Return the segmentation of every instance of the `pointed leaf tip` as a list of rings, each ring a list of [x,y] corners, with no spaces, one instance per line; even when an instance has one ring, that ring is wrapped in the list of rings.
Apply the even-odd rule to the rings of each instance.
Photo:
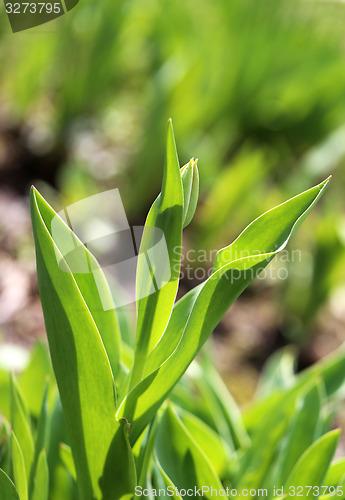
[[[194,215],[197,206],[199,194],[199,175],[197,165],[198,160],[194,160],[194,158],[190,158],[192,159],[181,169],[181,174],[183,189],[184,198],[183,217],[183,226],[184,228],[189,225]]]

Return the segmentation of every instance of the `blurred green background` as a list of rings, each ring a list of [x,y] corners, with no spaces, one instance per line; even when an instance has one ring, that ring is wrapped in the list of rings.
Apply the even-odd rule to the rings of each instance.
[[[119,188],[131,224],[141,224],[161,184],[167,118],[172,116],[181,165],[198,156],[201,182],[200,204],[193,222],[185,234],[185,251],[196,250],[191,263],[186,256],[183,265],[200,269],[182,280],[181,293],[197,283],[203,269],[210,268],[213,251],[231,242],[256,216],[333,174],[329,190],[290,242],[288,252],[274,263],[271,275],[256,281],[231,309],[215,332],[213,346],[218,364],[236,399],[245,403],[253,392],[259,371],[267,357],[278,348],[291,343],[296,345],[300,367],[307,366],[335,348],[345,339],[345,167],[345,52],[344,35],[345,5],[340,1],[288,0],[130,0],[121,2],[83,0],[67,15],[40,27],[13,34],[2,6],[0,23],[0,327],[4,341],[26,346],[45,334],[35,280],[34,253],[28,211],[28,188],[33,182],[56,209],[106,189]]]

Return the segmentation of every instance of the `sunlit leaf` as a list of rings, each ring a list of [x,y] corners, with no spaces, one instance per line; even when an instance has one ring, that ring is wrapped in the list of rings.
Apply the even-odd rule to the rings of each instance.
[[[92,314],[90,291],[88,304],[84,299],[83,288],[89,286],[85,281],[87,274],[79,275],[76,279],[48,230],[55,213],[37,192],[34,188],[31,193],[31,209],[36,249],[37,268],[39,288],[53,365],[63,406],[66,424],[70,437],[78,478],[78,484],[84,500],[102,499],[102,493],[99,482],[101,477],[107,484],[107,479],[103,475],[108,473],[109,464],[117,460],[111,447],[119,434],[121,426],[116,420],[115,389],[113,375],[105,348],[95,320]],[[61,234],[71,237],[70,231],[61,220],[55,219],[60,226]],[[60,268],[57,261],[57,254],[61,258],[64,268]],[[122,487],[127,487],[128,483],[124,478]],[[114,495],[118,485],[114,484]],[[87,253],[89,259],[94,258]]]
[[[324,190],[328,183],[327,179],[319,185],[299,195],[270,211],[269,215],[265,214],[252,223],[232,245],[218,252],[214,272],[207,281],[203,283],[194,302],[179,343],[172,354],[167,353],[168,357],[165,362],[133,388],[121,406],[119,414],[129,419],[133,424],[131,439],[135,440],[153,416],[155,412],[169,392],[183,374],[226,311],[230,306],[255,277],[272,259],[276,254],[286,243],[293,231],[309,211]],[[269,227],[269,235],[259,244],[266,218],[273,225]],[[240,256],[246,251],[245,244],[249,244],[249,256]]]
[[[336,449],[339,438],[340,432],[339,430],[334,430],[323,436],[310,446],[297,462],[286,483],[284,489],[287,490],[291,487],[301,487],[311,485],[316,487],[323,484],[323,480],[327,472]],[[300,496],[303,498],[308,498],[307,491],[304,487]]]
[[[161,337],[169,320],[178,288],[181,254],[175,250],[181,248],[183,216],[183,190],[179,164],[171,121],[169,121],[166,152],[166,159],[161,193],[153,204],[147,217],[139,253],[137,277],[137,304],[138,314],[135,355],[131,381],[131,388],[140,381],[145,365],[146,359]],[[166,256],[160,249],[153,252],[155,246],[154,237],[157,229],[161,231],[163,240],[166,244],[167,252]]]

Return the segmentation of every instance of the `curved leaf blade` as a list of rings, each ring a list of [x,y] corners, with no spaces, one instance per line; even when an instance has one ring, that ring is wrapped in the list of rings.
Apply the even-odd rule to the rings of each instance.
[[[309,485],[318,486],[322,485],[336,448],[340,435],[340,430],[335,430],[326,434],[313,443],[300,458],[296,464],[289,477],[284,488],[285,492],[290,487],[307,486]],[[308,498],[307,491],[303,489],[304,495],[301,495],[302,498]]]
[[[101,499],[101,492],[98,482],[102,474],[109,447],[118,426],[115,417],[116,408],[113,377],[109,361],[98,329],[79,287],[64,258],[48,230],[45,220],[49,223],[55,213],[43,199],[33,188],[31,194],[31,211],[35,243],[39,289],[44,315],[51,355],[65,416],[66,425],[70,435],[72,448],[83,500]],[[65,267],[63,271],[57,263],[56,254],[60,256]]]
[[[214,271],[232,261],[243,258],[242,256],[281,251],[284,248],[292,235],[296,231],[329,184],[330,177],[319,184],[290,199],[261,215],[245,228],[235,241],[228,246],[222,249],[217,253],[214,265]]]
[[[272,238],[264,239],[264,244],[274,244],[274,247],[261,248],[263,253],[257,254],[255,248],[263,228],[261,218],[257,226],[252,222],[249,232],[252,236],[255,244],[249,242],[249,248],[247,253],[253,251],[253,255],[233,260],[238,253],[239,246],[226,248],[220,251],[216,260],[215,270],[208,280],[201,285],[178,344],[173,353],[167,349],[167,358],[161,365],[133,388],[119,409],[119,415],[124,416],[132,422],[133,426],[131,438],[135,441],[154,414],[157,409],[173,387],[186,370],[228,308],[262,269],[267,265],[282,247],[277,248],[277,242],[283,241],[285,245],[289,236],[321,195],[328,183],[328,179],[319,185],[303,193],[302,202],[298,196],[283,204],[289,208],[284,219],[278,218],[273,229],[278,233],[273,242]],[[282,204],[276,208],[281,216]],[[247,241],[247,236],[237,239]],[[270,217],[276,209],[272,209]],[[246,229],[242,234],[246,235]]]
[[[25,405],[15,379],[11,376],[11,404],[12,426],[22,452],[25,465],[25,469],[27,480],[29,480],[34,458],[34,443],[30,426],[30,419],[26,405]]]
[[[17,439],[13,431],[12,432],[12,460],[13,474],[16,486],[21,500],[28,500],[28,490],[24,459],[23,454]]]
[[[139,254],[137,274],[137,307],[138,313],[135,355],[131,378],[131,388],[141,380],[147,356],[157,344],[165,329],[171,314],[178,288],[181,255],[175,248],[181,248],[183,223],[183,190],[180,170],[171,119],[168,128],[165,166],[161,193],[154,202],[147,217]],[[154,261],[150,258],[150,249],[154,246],[152,228],[159,228],[164,236],[168,253],[168,261],[155,252]],[[151,290],[154,283],[155,291]]]

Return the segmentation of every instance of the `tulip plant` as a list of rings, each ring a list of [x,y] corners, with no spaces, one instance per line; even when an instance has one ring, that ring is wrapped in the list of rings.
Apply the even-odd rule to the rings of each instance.
[[[151,228],[159,228],[164,235],[168,253],[169,280],[151,294],[142,259],[138,258],[136,331],[132,345],[121,329],[123,323],[115,307],[104,309],[99,291],[111,301],[111,291],[98,262],[68,226],[53,210],[34,187],[31,191],[31,212],[36,251],[38,281],[48,340],[50,358],[44,344],[37,344],[27,368],[7,382],[0,376],[0,401],[3,439],[0,446],[0,500],[121,500],[141,497],[204,498],[241,496],[241,490],[253,491],[252,496],[260,496],[259,490],[267,489],[267,496],[272,499],[291,495],[327,498],[333,495],[340,497],[345,479],[345,459],[332,462],[340,432],[331,428],[345,379],[345,354],[343,348],[299,375],[294,373],[294,353],[288,348],[276,353],[266,364],[255,400],[242,413],[222,381],[205,350],[194,360],[225,312],[255,277],[283,248],[325,190],[329,179],[294,197],[262,215],[247,226],[234,242],[217,252],[211,276],[177,301],[180,258],[176,251],[182,245],[182,232],[193,217],[198,197],[199,181],[196,160],[180,169],[171,122],[169,122],[164,173],[161,193],[154,202],[147,217],[139,254],[144,256],[153,244]],[[98,274],[97,287],[93,273],[75,273],[72,258],[64,255],[64,241],[73,241],[78,259],[85,258]],[[150,276],[154,276],[161,263],[150,261]]]

